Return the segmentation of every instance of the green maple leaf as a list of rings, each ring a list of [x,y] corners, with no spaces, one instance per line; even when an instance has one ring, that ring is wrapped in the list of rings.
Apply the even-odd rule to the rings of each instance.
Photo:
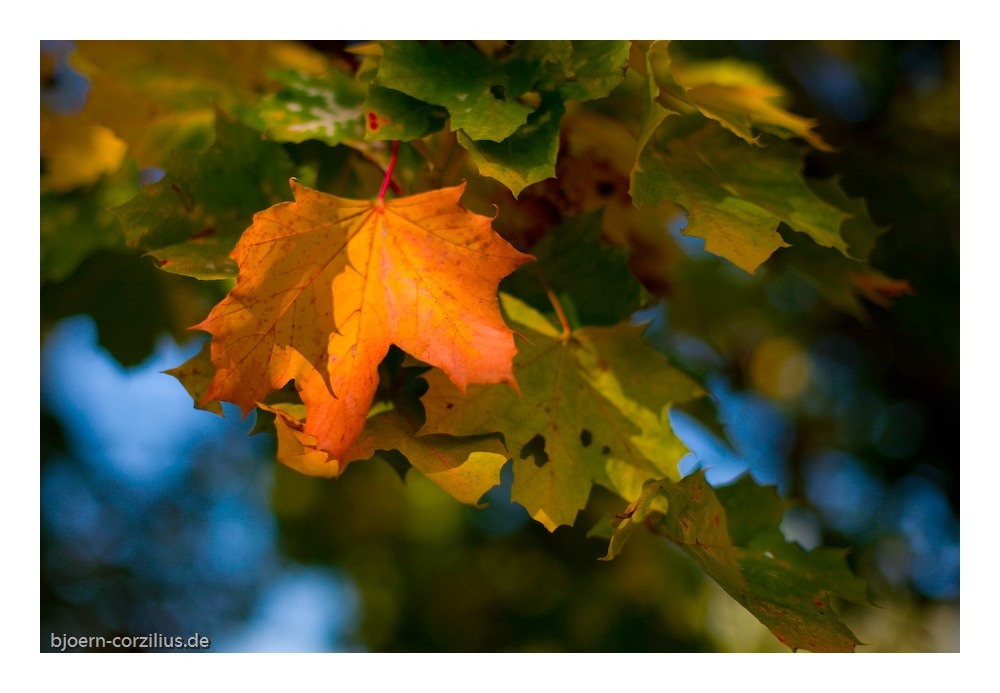
[[[787,505],[771,488],[759,487],[747,475],[730,486],[713,490],[700,471],[676,483],[668,479],[647,481],[640,498],[629,506],[612,536],[606,561],[620,553],[627,538],[639,522],[675,543],[717,583],[792,649],[807,649],[811,651],[853,651],[859,641],[830,608],[831,593],[856,603],[870,604],[865,583],[851,573],[844,560],[845,552],[821,547],[807,552],[796,544],[786,542],[778,528]]]
[[[493,61],[463,42],[451,42],[446,46],[439,42],[387,41],[381,43],[384,54],[373,84],[398,91],[425,102],[445,107],[450,115],[451,130],[463,129],[471,139],[499,142],[507,138],[526,122],[528,116],[534,109],[517,101],[516,97],[525,93],[544,72],[545,60],[514,57],[503,62]]]
[[[572,53],[564,60],[565,81],[559,88],[559,92],[564,100],[589,100],[604,98],[623,80],[629,59],[630,41],[624,41],[592,40],[594,41],[572,41]]]
[[[68,278],[85,259],[101,249],[125,249],[123,230],[118,220],[109,208],[127,201],[139,192],[138,170],[133,160],[127,159],[118,171],[102,177],[94,186],[63,195],[46,193],[41,196],[40,217],[41,251],[41,273],[43,281],[59,282]]]
[[[525,187],[542,180],[555,177],[555,167],[559,145],[560,120],[565,112],[565,106],[557,95],[551,93],[543,95],[541,106],[529,115],[526,123],[501,142],[493,142],[488,140],[476,141],[460,129],[457,135],[458,142],[469,151],[481,174],[496,179],[509,188],[516,198]]]
[[[784,138],[801,137],[819,149],[831,150],[813,131],[816,121],[793,114],[782,107],[788,99],[786,91],[755,65],[732,59],[698,62],[676,60],[672,53],[671,41],[654,41],[643,47],[637,46],[632,58],[641,56],[634,66],[646,75],[649,83],[649,97],[660,106],[649,111],[653,118],[644,120],[644,130],[655,127],[664,115],[695,112],[715,121],[750,144],[758,144],[760,131]]]
[[[789,268],[814,288],[831,307],[863,321],[869,320],[869,312],[860,299],[864,298],[884,308],[891,307],[892,299],[902,295],[915,293],[908,281],[891,278],[868,263],[849,258],[831,249],[820,247],[804,238],[799,241],[796,237],[802,235],[786,230],[786,236],[795,243],[775,254],[775,264]]]
[[[459,501],[471,505],[477,505],[482,496],[491,488],[500,483],[500,470],[509,458],[504,447],[497,435],[461,437],[446,435],[415,436],[417,425],[403,414],[385,413],[372,418],[366,428],[366,435],[370,435],[378,449],[395,449],[405,456],[411,465]]]
[[[292,199],[288,181],[293,171],[291,161],[281,144],[262,140],[258,132],[220,113],[216,120],[216,142],[204,152],[175,151],[166,175],[161,181],[144,187],[141,192],[127,203],[113,209],[122,224],[128,245],[145,250],[158,259],[164,271],[204,279],[220,279],[236,277],[237,267],[229,255],[243,231],[250,226],[254,214],[278,202]]]
[[[443,433],[459,436],[503,432],[507,449],[514,454],[514,479],[511,497],[549,529],[574,522],[577,512],[585,506],[593,483],[601,484],[626,498],[637,496],[644,480],[661,475],[677,477],[676,462],[688,451],[673,433],[666,415],[670,404],[704,394],[702,389],[642,342],[644,327],[623,323],[610,327],[587,327],[561,334],[539,312],[512,296],[500,294],[504,311],[522,338],[512,369],[522,389],[521,395],[509,386],[470,385],[464,393],[437,369],[425,375],[430,387],[422,399],[427,419],[419,434]]]
[[[823,200],[850,215],[841,225],[841,233],[848,245],[848,256],[856,260],[866,261],[879,238],[887,232],[890,228],[876,226],[870,217],[864,198],[851,198],[843,191],[838,177],[826,179],[807,179],[808,186]]]
[[[402,92],[374,84],[370,84],[367,98],[362,107],[365,120],[365,131],[364,138],[371,141],[382,140],[395,140],[408,141],[421,138],[443,129],[448,114],[444,108],[413,98]]]
[[[776,250],[787,245],[776,229],[782,220],[795,230],[808,234],[816,244],[848,253],[848,244],[841,234],[841,224],[852,215],[818,197],[801,176],[801,156],[792,145],[777,139],[770,139],[763,148],[751,147],[724,130],[695,118],[678,118],[662,125],[644,148],[631,175],[630,193],[636,205],[656,206],[666,199],[681,205],[689,214],[684,234],[704,238],[706,250],[726,258],[751,273]]]
[[[575,48],[574,43],[568,40],[536,40],[532,41],[521,41],[519,47],[523,48],[526,55],[533,56],[540,56],[545,62],[554,63],[566,63],[570,58]]]
[[[540,279],[539,273],[560,298],[569,297],[580,323],[584,325],[612,325],[628,318],[639,309],[643,290],[628,268],[628,251],[601,242],[602,211],[565,218],[560,225],[550,230],[531,250],[537,262],[524,265],[501,282],[500,290],[516,296],[537,310],[544,311],[551,308],[550,300]]]
[[[733,543],[738,546],[746,546],[758,533],[775,530],[780,526],[786,510],[793,504],[778,495],[776,487],[757,485],[747,473],[734,482],[725,486],[713,489],[715,496],[726,512],[729,535]]]
[[[266,131],[268,138],[275,141],[298,142],[313,139],[333,145],[349,140],[360,141],[365,137],[365,121],[362,105],[367,95],[364,85],[358,83],[353,77],[332,68],[324,76],[313,76],[290,71],[273,72],[269,75],[283,85],[280,91],[264,98],[245,116],[253,126]]]

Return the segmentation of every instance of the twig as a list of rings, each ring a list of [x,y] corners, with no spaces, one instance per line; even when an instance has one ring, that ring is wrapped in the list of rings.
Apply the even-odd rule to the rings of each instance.
[[[559,300],[541,273],[536,266],[536,271],[539,279],[543,287],[559,318],[563,328],[563,337],[567,337],[572,331],[566,316]]]
[[[378,205],[381,206],[384,202],[386,192],[390,185],[393,185],[394,192],[399,193],[399,188],[392,180],[392,174],[397,158],[399,142],[394,139],[391,159],[378,197]]]

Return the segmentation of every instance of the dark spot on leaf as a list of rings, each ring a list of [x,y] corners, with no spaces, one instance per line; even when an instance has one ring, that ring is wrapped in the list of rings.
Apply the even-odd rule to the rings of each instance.
[[[601,447],[601,454],[606,455],[610,453],[610,447],[606,445]]]
[[[194,233],[189,237],[192,239],[196,239],[213,236],[217,233],[217,227],[207,227],[203,229]]]
[[[548,461],[549,456],[545,450],[545,440],[543,436],[538,434],[522,447],[520,455],[521,459],[526,459],[530,456],[534,456],[534,462],[537,467],[542,467]]]
[[[586,429],[582,429],[580,435],[580,439],[581,443],[584,447],[588,447],[592,442],[592,433]]]
[[[550,407],[546,406],[545,408],[545,412],[548,413],[552,412],[551,411]]]
[[[495,85],[490,88],[490,92],[493,96],[495,98],[501,101],[505,101],[506,86],[501,85]]]
[[[609,367],[608,363],[603,359],[600,359],[598,363],[598,368],[602,373],[608,371]]]
[[[615,188],[614,182],[603,181],[597,184],[597,189],[598,195],[602,197],[608,197],[614,192]]]
[[[453,409],[454,405],[453,403],[446,403],[446,409],[450,410]]]

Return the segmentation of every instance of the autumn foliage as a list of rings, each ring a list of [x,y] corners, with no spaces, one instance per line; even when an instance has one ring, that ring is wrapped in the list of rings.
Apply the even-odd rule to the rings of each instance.
[[[866,588],[847,568],[841,553],[821,548],[806,553],[778,532],[785,503],[748,479],[714,490],[698,474],[682,479],[676,463],[688,452],[670,425],[669,410],[706,397],[704,382],[652,347],[635,312],[666,296],[698,293],[683,273],[668,224],[704,241],[705,248],[748,276],[772,265],[796,274],[834,308],[864,320],[864,298],[883,305],[911,288],[868,264],[883,229],[871,222],[863,201],[845,194],[837,181],[803,176],[803,151],[831,147],[815,133],[816,122],[785,109],[785,90],[751,64],[686,59],[667,42],[589,41],[515,42],[376,42],[353,47],[348,57],[334,62],[294,44],[204,44],[180,62],[176,44],[138,44],[129,62],[118,64],[105,44],[81,44],[77,62],[95,85],[79,126],[43,115],[42,152],[54,161],[44,185],[55,192],[137,165],[165,168],[166,177],[139,190],[108,189],[93,245],[108,237],[154,256],[161,270],[224,285],[228,292],[194,328],[212,337],[200,354],[172,370],[199,407],[222,415],[221,402],[233,403],[277,438],[277,460],[306,475],[337,477],[350,464],[393,450],[458,500],[475,506],[513,459],[512,499],[549,530],[576,522],[596,483],[621,497],[621,512],[591,530],[610,541],[609,560],[639,523],[672,541],[792,649],[852,650],[857,641],[830,609],[830,593],[865,604]],[[166,89],[145,68],[161,60],[180,77],[196,65],[201,90]],[[79,257],[54,257],[46,272],[61,277]],[[693,300],[691,325],[718,309]],[[68,127],[85,128],[77,145],[66,147]]]
[[[516,388],[510,362],[515,352],[513,335],[502,319],[496,294],[499,281],[531,257],[515,250],[490,228],[490,219],[470,213],[458,201],[464,186],[374,203],[341,199],[305,188],[292,181],[295,203],[283,203],[257,215],[233,252],[240,269],[237,285],[198,328],[213,334],[212,360],[218,371],[204,399],[234,402],[247,414],[269,394],[294,379],[308,411],[303,433],[315,440],[314,447],[329,454],[335,475],[350,461],[351,448],[364,427],[378,384],[378,367],[393,343],[420,360],[443,370],[462,391],[470,383],[507,383]]]

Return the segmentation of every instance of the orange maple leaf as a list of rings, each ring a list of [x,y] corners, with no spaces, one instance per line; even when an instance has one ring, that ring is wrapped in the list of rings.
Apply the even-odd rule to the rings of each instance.
[[[212,333],[212,361],[218,371],[203,399],[233,402],[247,415],[266,395],[294,379],[308,411],[303,433],[315,437],[317,447],[341,461],[363,428],[378,384],[377,367],[393,343],[423,362],[441,368],[463,392],[468,383],[507,383],[517,388],[510,364],[516,351],[512,333],[501,317],[497,295],[498,282],[532,257],[516,250],[491,229],[491,219],[472,213],[459,203],[464,185],[382,202],[342,199],[301,186],[292,180],[295,202],[281,203],[257,214],[231,254],[240,267],[237,285],[197,328]]]

